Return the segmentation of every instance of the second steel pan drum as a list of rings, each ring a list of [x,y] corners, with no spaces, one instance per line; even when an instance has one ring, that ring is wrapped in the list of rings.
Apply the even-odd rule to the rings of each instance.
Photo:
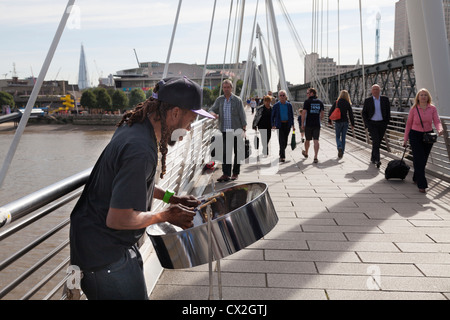
[[[219,260],[241,250],[259,240],[271,231],[278,222],[278,218],[268,191],[268,186],[264,183],[250,183],[230,187],[218,191],[213,194],[203,196],[200,200],[222,194],[215,198],[215,202],[199,210],[194,218],[194,227],[184,230],[167,223],[156,224],[148,227],[147,232],[152,242],[161,264],[165,269],[178,269],[189,268],[208,263],[208,232],[207,211],[209,206],[212,218],[209,223],[211,228],[211,245],[213,253],[213,260]]]

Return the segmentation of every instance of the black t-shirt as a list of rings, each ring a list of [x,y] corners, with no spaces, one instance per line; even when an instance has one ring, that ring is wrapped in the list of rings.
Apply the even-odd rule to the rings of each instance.
[[[144,233],[146,229],[121,231],[111,229],[106,226],[106,219],[109,208],[124,209],[132,209],[143,212],[150,211],[154,187],[154,179],[158,162],[158,154],[156,140],[153,128],[150,122],[147,118],[143,123],[136,123],[131,126],[124,125],[117,129],[110,142],[102,153],[94,167],[82,194],[71,214],[70,246],[71,250],[71,263],[78,266],[83,270],[93,270],[107,265],[120,259],[124,251],[132,247]]]
[[[315,97],[313,98],[309,98],[309,99],[305,101],[303,109],[307,111],[306,118],[306,122],[305,127],[320,127],[321,125],[320,114],[324,110],[324,106],[323,102]]]
[[[267,109],[264,105],[260,108],[264,108],[262,110],[262,115],[260,120],[258,124],[258,128],[260,129],[264,129],[269,130],[272,128],[271,117],[272,108]]]

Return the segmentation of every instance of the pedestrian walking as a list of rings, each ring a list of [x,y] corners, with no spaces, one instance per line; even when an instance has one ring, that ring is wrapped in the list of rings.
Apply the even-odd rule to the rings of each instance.
[[[253,122],[253,129],[260,132],[261,137],[260,146],[262,143],[262,152],[263,156],[268,156],[268,148],[271,137],[272,129],[271,116],[272,118],[272,104],[271,106],[272,97],[267,95],[263,99],[263,105],[257,108],[255,116]]]
[[[305,131],[303,127],[302,126],[302,111],[301,107],[298,111],[299,113],[298,118],[297,118],[300,130],[301,136],[301,142],[304,143],[305,141]]]
[[[341,115],[339,119],[334,120],[335,131],[336,137],[336,143],[338,151],[338,158],[342,158],[345,152],[346,141],[346,137],[350,124],[353,132],[355,123],[353,111],[351,106],[352,102],[351,101],[350,96],[347,90],[342,90],[337,101],[333,105],[329,112],[329,123],[331,126],[332,122],[330,117],[337,108],[340,110],[340,115]]]
[[[321,100],[317,98],[317,91],[313,88],[309,88],[307,91],[307,95],[308,99],[304,103],[302,114],[302,127],[305,131],[306,140],[304,145],[305,149],[301,152],[306,159],[309,155],[309,149],[311,141],[314,140],[314,163],[318,163],[318,156],[320,145],[319,141],[320,137],[321,122],[324,116],[324,105]]]
[[[380,149],[383,138],[385,134],[391,118],[391,108],[389,98],[381,95],[381,89],[379,85],[375,84],[371,89],[372,97],[365,99],[362,115],[365,126],[369,131],[372,142],[371,162],[379,168],[381,166],[380,155]]]
[[[287,101],[288,99],[286,91],[280,90],[278,94],[279,101],[273,106],[272,113],[272,129],[278,129],[279,147],[279,152],[280,162],[285,162],[286,156],[285,151],[288,143],[288,139],[291,129],[295,130],[293,110],[291,103]]]
[[[252,96],[250,103],[250,105],[251,109],[253,115],[257,106],[257,103],[255,98],[253,97]]]
[[[219,129],[222,133],[223,145],[223,162],[222,169],[223,175],[217,180],[220,182],[226,182],[232,180],[237,180],[240,173],[240,161],[244,159],[238,159],[238,153],[239,146],[244,146],[244,139],[247,123],[245,112],[242,100],[237,96],[232,93],[233,88],[233,84],[231,80],[227,79],[223,81],[222,89],[223,88],[224,95],[217,98],[214,104],[209,110],[209,112],[219,119]],[[234,161],[232,157],[234,150]]]
[[[426,165],[433,146],[433,144],[425,141],[424,136],[428,133],[433,133],[433,123],[441,137],[444,133],[442,124],[441,124],[437,109],[432,103],[432,98],[430,92],[426,89],[421,89],[416,96],[414,104],[409,113],[404,136],[404,147],[406,147],[409,139],[413,155],[413,161],[414,169],[413,182],[417,184],[420,192],[425,193],[428,186],[427,180],[425,174]]]

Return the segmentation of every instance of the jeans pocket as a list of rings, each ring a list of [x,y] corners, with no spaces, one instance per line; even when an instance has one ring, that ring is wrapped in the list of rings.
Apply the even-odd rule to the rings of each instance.
[[[126,250],[122,255],[122,257],[118,260],[117,261],[112,263],[105,268],[106,269],[108,273],[121,271],[123,269],[127,266],[127,263],[129,260],[130,259],[128,250]]]

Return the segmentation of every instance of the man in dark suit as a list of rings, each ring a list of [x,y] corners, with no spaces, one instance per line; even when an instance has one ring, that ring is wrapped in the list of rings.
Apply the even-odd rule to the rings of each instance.
[[[365,125],[369,132],[372,140],[372,147],[371,162],[376,164],[377,168],[381,167],[380,154],[380,148],[382,140],[386,132],[391,116],[391,110],[389,98],[385,96],[381,96],[381,89],[379,85],[375,84],[372,88],[372,97],[365,99],[362,115]]]

